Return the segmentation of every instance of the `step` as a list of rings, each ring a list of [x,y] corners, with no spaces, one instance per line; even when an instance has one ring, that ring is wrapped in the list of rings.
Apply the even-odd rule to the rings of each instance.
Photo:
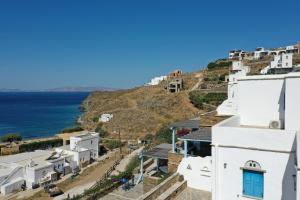
[[[173,199],[183,191],[187,186],[187,181],[183,181],[181,182],[177,182],[173,185],[167,190],[156,199],[158,200],[168,200]]]

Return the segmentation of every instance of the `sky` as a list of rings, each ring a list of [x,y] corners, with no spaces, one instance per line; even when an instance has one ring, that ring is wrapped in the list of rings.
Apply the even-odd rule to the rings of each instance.
[[[175,69],[179,68],[186,72],[199,70],[213,60],[227,57],[229,50],[234,49],[252,50],[256,47],[263,46],[267,48],[284,46],[294,44],[300,40],[299,12],[300,0],[287,0],[283,2],[255,0],[251,1],[232,1],[170,0],[81,0],[25,0],[0,0],[0,88],[35,89],[43,89],[70,86],[101,86],[117,88],[128,88],[142,85],[152,77],[166,74]]]

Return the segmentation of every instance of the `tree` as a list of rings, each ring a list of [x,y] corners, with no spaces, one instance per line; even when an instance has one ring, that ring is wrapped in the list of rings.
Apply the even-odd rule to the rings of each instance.
[[[18,133],[9,133],[11,134],[7,134],[1,137],[0,140],[2,142],[8,142],[21,141],[22,139],[21,135]]]
[[[95,131],[95,132],[99,133],[100,138],[104,138],[108,136],[109,136],[109,135],[108,131],[104,128],[103,129],[103,124],[101,123],[99,123],[96,128]]]
[[[146,134],[143,140],[152,142],[154,139],[154,135],[153,135],[149,133],[150,134]]]

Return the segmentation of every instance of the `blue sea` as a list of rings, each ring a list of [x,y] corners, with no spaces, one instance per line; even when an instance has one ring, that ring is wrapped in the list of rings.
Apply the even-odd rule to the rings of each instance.
[[[67,127],[73,126],[81,113],[79,108],[82,102],[88,95],[88,93],[58,92],[7,92],[0,92],[0,136],[10,133],[20,133],[23,139],[39,138],[44,137],[52,136]]]

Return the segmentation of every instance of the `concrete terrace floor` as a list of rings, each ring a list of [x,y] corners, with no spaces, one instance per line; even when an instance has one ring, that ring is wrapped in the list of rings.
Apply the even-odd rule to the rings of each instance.
[[[103,197],[99,198],[102,200],[135,200],[139,198],[139,197],[143,195],[143,183],[141,183],[139,184],[127,191],[124,191],[121,186],[116,190]]]
[[[180,195],[176,197],[175,200],[210,200],[212,199],[211,194],[210,192],[203,191],[190,188],[186,188],[183,192],[179,194]]]

